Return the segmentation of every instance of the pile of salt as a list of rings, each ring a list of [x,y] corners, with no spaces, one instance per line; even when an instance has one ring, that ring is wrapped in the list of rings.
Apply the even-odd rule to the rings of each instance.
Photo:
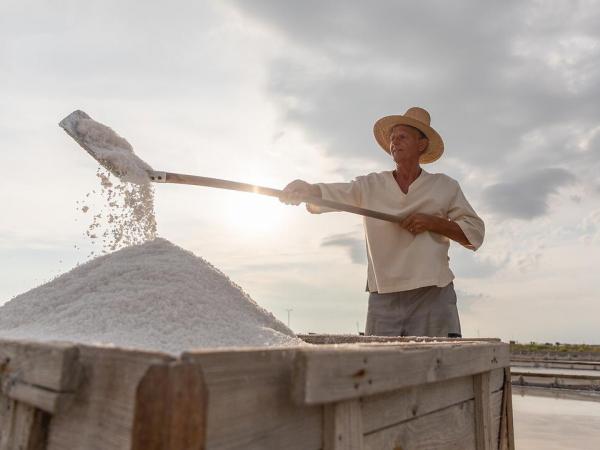
[[[143,244],[130,247],[99,257],[79,266],[48,283],[16,297],[0,308],[0,337],[39,340],[62,340],[96,344],[105,344],[175,353],[199,347],[270,346],[303,345],[303,341],[297,339],[292,331],[256,303],[221,272],[204,260],[161,238]]]

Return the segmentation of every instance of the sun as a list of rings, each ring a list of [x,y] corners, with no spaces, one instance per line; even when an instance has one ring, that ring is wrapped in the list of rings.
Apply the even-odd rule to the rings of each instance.
[[[228,225],[246,234],[252,235],[272,233],[280,229],[283,217],[285,205],[279,202],[277,198],[247,193],[239,193],[230,198],[225,207],[226,209],[225,214]]]

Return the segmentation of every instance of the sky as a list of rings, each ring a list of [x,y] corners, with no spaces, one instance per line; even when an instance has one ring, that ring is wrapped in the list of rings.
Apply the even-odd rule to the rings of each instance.
[[[600,27],[600,1],[524,1],[482,2],[474,0],[406,2],[322,1],[111,1],[98,2],[5,0],[0,3],[0,201],[0,304],[85,262],[94,248],[85,234],[92,217],[81,212],[81,201],[98,202],[97,164],[57,126],[60,119],[79,108],[124,136],[154,169],[228,179],[278,188],[297,178],[313,182],[349,181],[356,176],[395,168],[390,157],[379,148],[372,135],[372,124],[381,116],[404,113],[411,106],[426,107],[445,143],[445,155],[425,170],[444,173],[458,180],[467,198],[486,223],[486,240],[476,253],[453,244],[450,251],[464,335],[523,341],[600,343]],[[365,247],[361,217],[344,213],[316,215],[267,197],[191,186],[156,185],[155,204],[159,235],[211,262],[266,308],[298,332],[355,333],[364,329],[367,304]]]

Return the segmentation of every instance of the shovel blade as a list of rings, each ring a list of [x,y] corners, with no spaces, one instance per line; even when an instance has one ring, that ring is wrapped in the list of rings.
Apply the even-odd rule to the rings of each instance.
[[[100,164],[121,180],[138,184],[144,184],[149,182],[148,171],[153,171],[150,166],[134,154],[131,144],[109,127],[93,120],[88,114],[80,110],[76,110],[59,122],[59,126],[70,136]]]

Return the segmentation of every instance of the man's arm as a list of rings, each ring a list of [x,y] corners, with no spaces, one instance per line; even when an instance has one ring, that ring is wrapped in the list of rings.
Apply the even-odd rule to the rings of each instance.
[[[421,213],[415,213],[406,218],[400,225],[413,234],[419,234],[425,231],[437,233],[457,242],[466,247],[471,247],[472,245],[459,225],[454,221],[440,217]]]
[[[320,188],[316,185],[311,184],[301,180],[294,180],[283,189],[283,194],[280,198],[280,201],[284,203],[297,205],[301,203],[303,198],[310,196],[322,198],[322,194]]]
[[[289,204],[299,204],[308,196],[312,196],[323,199],[358,207],[362,207],[361,201],[362,195],[361,189],[361,184],[357,179],[350,182],[334,183],[325,183],[311,184],[301,180],[295,180],[287,185],[283,190],[280,201]],[[310,213],[317,214],[338,211],[335,209],[319,206],[307,203],[306,208]]]

